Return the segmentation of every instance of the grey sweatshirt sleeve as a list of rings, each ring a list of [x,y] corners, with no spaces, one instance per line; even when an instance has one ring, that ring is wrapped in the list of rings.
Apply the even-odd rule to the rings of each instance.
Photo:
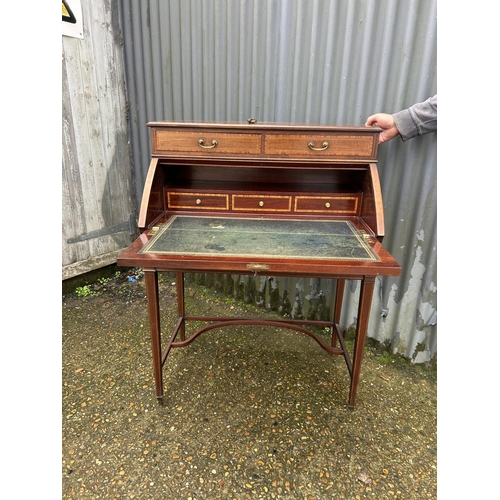
[[[405,141],[437,130],[437,94],[423,102],[415,104],[409,108],[396,113],[392,115],[396,125],[400,133],[402,140]]]

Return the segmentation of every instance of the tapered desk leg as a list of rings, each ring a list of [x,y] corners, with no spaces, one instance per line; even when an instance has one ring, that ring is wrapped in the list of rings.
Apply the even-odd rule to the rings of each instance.
[[[184,276],[184,272],[176,272],[176,286],[177,292],[178,310],[178,314],[179,318],[184,318],[185,313]],[[185,322],[183,321],[180,327],[179,333],[181,342],[185,340]]]
[[[345,279],[337,279],[336,291],[334,311],[333,321],[334,325],[339,325],[340,323],[342,308],[345,285]],[[335,348],[337,344],[337,333],[335,328],[333,328],[331,346]]]
[[[365,277],[361,282],[361,287],[358,314],[354,347],[353,354],[353,361],[349,401],[349,409],[354,408],[360,372],[363,356],[369,318],[374,287],[375,277]]]
[[[159,303],[158,280],[158,275],[156,270],[144,269],[145,281],[148,304],[148,309],[150,330],[152,351],[154,375],[155,379],[156,397],[161,400],[163,394],[163,387],[161,351],[161,335],[160,324]]]

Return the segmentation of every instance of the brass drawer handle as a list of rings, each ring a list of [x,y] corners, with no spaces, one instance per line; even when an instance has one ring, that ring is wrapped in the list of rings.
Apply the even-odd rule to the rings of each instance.
[[[330,208],[331,206],[332,205],[328,202],[326,202],[325,205],[326,208]]]
[[[264,206],[264,202],[263,201],[259,201],[259,206],[262,207]]]
[[[199,205],[201,204],[201,199],[197,198],[199,199],[196,199],[196,204]]]
[[[311,150],[318,151],[322,151],[326,150],[329,146],[329,143],[325,141],[323,143],[321,148],[316,148],[314,147],[314,143],[310,142],[308,145],[308,146]]]
[[[198,143],[200,147],[207,149],[213,148],[217,146],[218,143],[217,140],[213,139],[210,146],[206,146],[204,145],[204,141],[203,139],[199,139]]]

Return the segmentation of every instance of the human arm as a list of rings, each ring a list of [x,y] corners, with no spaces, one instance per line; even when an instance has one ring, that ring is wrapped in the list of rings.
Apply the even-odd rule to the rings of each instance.
[[[366,126],[376,126],[382,128],[382,132],[379,137],[379,143],[387,142],[398,135],[405,141],[418,136],[437,131],[437,94],[423,102],[415,104],[409,108],[390,115],[391,114],[379,113],[371,116],[367,119]]]
[[[403,110],[392,115],[396,126],[398,129],[403,141],[432,132],[437,131],[437,94],[421,103],[418,103],[405,110]]]

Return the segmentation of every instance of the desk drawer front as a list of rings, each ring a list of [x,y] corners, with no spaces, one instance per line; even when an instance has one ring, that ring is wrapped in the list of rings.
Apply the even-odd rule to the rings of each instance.
[[[327,134],[267,134],[265,138],[264,148],[265,154],[272,155],[281,155],[287,157],[299,157],[315,159],[318,158],[344,158],[367,159],[375,159],[374,152],[374,136]]]
[[[261,152],[261,134],[241,133],[221,133],[220,131],[202,130],[194,132],[188,131],[154,130],[152,137],[154,154],[164,154],[187,153],[191,155],[209,156],[230,155],[240,156],[243,155],[259,155]]]
[[[312,197],[306,196],[295,196],[294,212],[311,213],[356,215],[359,213],[360,201],[360,196],[356,195],[340,196],[336,196],[316,196]]]
[[[292,196],[280,196],[258,195],[249,195],[241,194],[241,195],[232,195],[232,207],[234,211],[249,211],[286,212],[291,212],[292,208]]]
[[[195,193],[190,193],[168,192],[167,195],[167,204],[169,209],[185,209],[208,210],[229,210],[229,195],[225,194]]]

